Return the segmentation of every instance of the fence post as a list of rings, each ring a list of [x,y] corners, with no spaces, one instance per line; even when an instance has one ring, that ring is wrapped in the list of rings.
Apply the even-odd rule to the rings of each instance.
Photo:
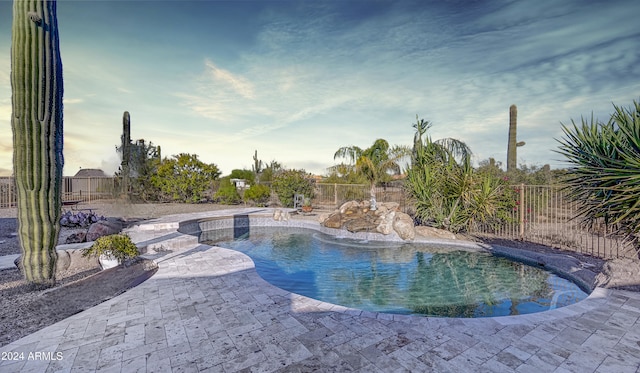
[[[337,183],[334,183],[334,205],[337,205],[338,203],[338,196],[337,187]]]
[[[525,206],[524,195],[524,184],[522,183],[520,184],[520,188],[519,195],[520,193],[519,219],[519,236],[520,240],[524,240],[524,234],[525,228],[524,230],[525,220],[525,209],[524,204]]]

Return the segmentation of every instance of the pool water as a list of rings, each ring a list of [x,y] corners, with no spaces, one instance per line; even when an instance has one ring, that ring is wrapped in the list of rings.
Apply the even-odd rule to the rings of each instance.
[[[457,247],[435,246],[426,244],[362,241],[336,237],[308,229],[252,228],[239,233],[232,230],[214,230],[202,233],[201,240],[206,244],[236,250],[246,254],[254,261],[258,274],[271,284],[291,292],[326,302],[374,312],[452,317],[485,317],[526,314],[543,311],[572,304],[589,296],[572,282],[548,271],[483,252],[468,251]]]

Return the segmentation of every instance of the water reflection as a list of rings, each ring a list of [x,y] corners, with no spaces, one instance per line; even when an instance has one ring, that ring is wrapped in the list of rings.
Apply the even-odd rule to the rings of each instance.
[[[573,283],[543,270],[484,253],[463,251],[456,248],[379,242],[366,243],[352,240],[338,239],[309,230],[289,230],[253,227],[247,238],[233,240],[228,233],[211,231],[206,233],[209,243],[243,252],[254,260],[258,273],[269,282],[286,290],[328,302],[370,311],[454,317],[481,317],[523,314],[542,311],[574,303],[585,298],[586,294]]]

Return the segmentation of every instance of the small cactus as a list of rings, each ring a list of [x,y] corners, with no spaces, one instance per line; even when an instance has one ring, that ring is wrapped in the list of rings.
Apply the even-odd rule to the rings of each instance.
[[[509,132],[507,158],[507,172],[515,171],[517,167],[517,147],[524,146],[526,142],[517,142],[517,109],[516,105],[511,105],[509,112]]]
[[[13,169],[16,181],[19,234],[22,251],[22,265],[24,277],[30,283],[43,288],[55,285],[55,272],[57,257],[56,248],[60,227],[63,156],[63,88],[62,65],[60,54],[56,2],[37,0],[15,0],[13,6],[11,61],[12,110],[11,124],[13,133]]]
[[[252,167],[254,172],[256,176],[256,182],[259,182],[259,177],[262,171],[263,164],[261,160],[259,160],[257,155],[257,151],[256,149],[253,157],[254,163],[254,165]]]

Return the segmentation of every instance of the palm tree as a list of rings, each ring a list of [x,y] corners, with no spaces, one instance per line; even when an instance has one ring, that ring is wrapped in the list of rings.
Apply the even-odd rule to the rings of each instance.
[[[473,169],[471,165],[471,150],[464,142],[451,138],[447,138],[434,141],[426,134],[432,123],[416,117],[416,123],[412,126],[416,129],[412,151],[412,165],[408,171],[407,184],[408,193],[414,198],[416,205],[416,216],[423,221],[435,220],[436,226],[451,230],[451,226],[456,227],[466,220],[464,206],[470,203],[473,178]]]
[[[487,222],[495,217],[502,203],[501,180],[488,173],[476,173],[471,164],[472,151],[464,142],[450,137],[434,141],[426,134],[432,123],[416,118],[414,141],[412,152],[412,164],[408,172],[406,184],[407,190],[414,200],[418,220],[424,223],[456,232],[476,222]]]
[[[398,146],[390,147],[389,143],[383,139],[377,139],[372,146],[363,150],[356,146],[349,146],[338,149],[334,155],[334,159],[341,158],[345,158],[348,162],[345,168],[353,170],[359,174],[363,175],[370,183],[371,209],[375,211],[376,207],[375,186],[380,182],[389,181],[391,174],[400,174],[401,170],[400,161],[410,153],[408,147]]]

